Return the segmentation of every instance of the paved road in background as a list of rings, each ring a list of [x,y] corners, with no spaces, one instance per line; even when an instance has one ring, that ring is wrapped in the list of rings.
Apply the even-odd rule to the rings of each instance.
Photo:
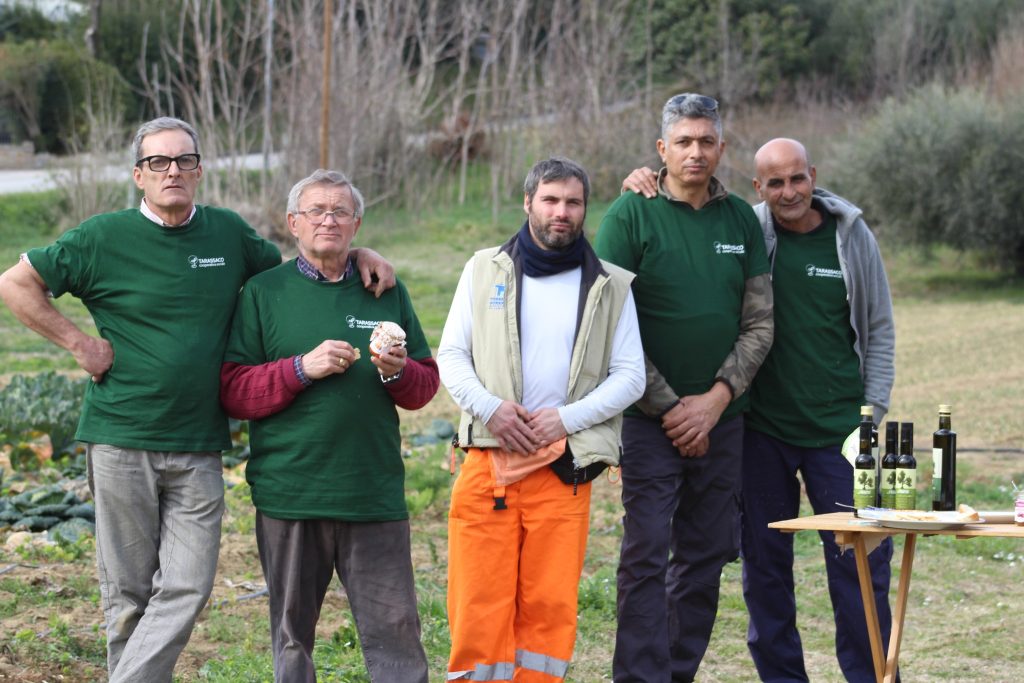
[[[45,170],[0,170],[0,194],[31,192],[39,192],[54,188],[56,184],[53,171]]]
[[[0,170],[0,194],[5,194],[27,192],[40,192],[56,188],[59,179],[68,175],[69,171],[62,169],[27,169],[25,170]],[[113,182],[123,181],[127,183],[132,182],[130,169],[123,166],[104,166],[101,171],[102,177],[107,180]],[[241,163],[244,168],[254,170],[261,168],[263,158],[261,154],[252,154],[241,158]],[[213,168],[228,166],[228,160],[218,160],[214,161]],[[271,156],[271,166],[275,165],[277,159]]]

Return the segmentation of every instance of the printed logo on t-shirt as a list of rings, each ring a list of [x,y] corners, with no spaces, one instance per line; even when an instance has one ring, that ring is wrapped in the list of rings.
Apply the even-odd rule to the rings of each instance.
[[[805,266],[806,272],[808,277],[814,277],[827,278],[842,279],[842,273],[840,269],[828,268],[820,267],[813,264],[808,264]]]
[[[741,255],[745,254],[745,244],[727,244],[716,241],[713,246],[716,254],[737,255]]]
[[[226,265],[225,258],[223,257],[201,257],[193,255],[188,256],[188,263],[192,269],[215,267],[222,267]]]
[[[500,310],[505,308],[505,295],[506,285],[502,283],[496,283],[493,287],[493,292],[488,301],[488,308]]]
[[[348,315],[346,318],[346,323],[350,329],[373,329],[382,321],[376,320],[367,320],[359,319],[352,315]]]

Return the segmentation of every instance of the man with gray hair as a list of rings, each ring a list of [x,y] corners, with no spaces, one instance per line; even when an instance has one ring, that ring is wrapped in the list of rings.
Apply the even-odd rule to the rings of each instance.
[[[426,683],[428,674],[416,604],[397,406],[412,411],[428,403],[439,386],[438,370],[403,283],[375,298],[360,285],[350,255],[351,242],[361,226],[364,206],[362,195],[341,172],[319,170],[293,186],[288,199],[287,224],[298,245],[298,258],[251,278],[241,291],[221,374],[221,401],[229,415],[250,421],[250,458],[246,474],[256,512],[256,535],[262,569],[267,582],[275,681],[302,683],[316,679],[312,653],[321,606],[335,570],[345,587],[371,680],[393,683]],[[374,334],[387,333],[387,340],[377,343]]]
[[[643,358],[630,285],[632,274],[598,259],[583,234],[589,186],[585,171],[572,160],[556,157],[536,163],[524,183],[525,224],[506,244],[477,252],[463,270],[437,353],[444,383],[463,412],[457,441],[467,454],[453,489],[449,522],[448,612],[452,643],[447,680],[560,681],[566,675],[576,638],[577,594],[586,547],[592,479],[619,459],[621,411],[641,396],[644,387]]]
[[[716,616],[722,567],[738,557],[740,478],[747,388],[772,343],[772,298],[765,247],[757,219],[744,200],[728,192],[714,174],[725,148],[716,100],[688,92],[668,99],[662,111],[662,135],[656,146],[664,164],[658,177],[658,196],[649,201],[631,193],[621,195],[607,211],[594,245],[600,256],[638,274],[633,286],[644,349],[648,359],[648,387],[645,399],[625,413],[622,464],[624,530],[618,575],[618,626],[612,672],[617,683],[655,683],[693,680],[708,644]],[[667,391],[652,384],[659,376],[669,385]]]
[[[802,142],[780,137],[765,143],[756,153],[754,187],[763,202],[753,207],[762,227],[773,275],[775,330],[774,344],[753,382],[744,438],[742,517],[743,592],[749,613],[748,647],[763,681],[807,681],[794,592],[792,535],[768,528],[770,523],[798,516],[802,487],[816,514],[840,511],[852,506],[853,470],[841,452],[844,437],[855,425],[860,404],[872,404],[877,425],[887,411],[894,378],[895,327],[888,283],[878,246],[856,205],[816,185],[816,171]],[[842,553],[831,532],[820,532],[836,629],[835,645],[838,662],[847,681],[857,683],[876,680],[855,560],[851,553]],[[888,641],[892,618],[888,602],[892,541],[886,538],[868,557],[883,644]],[[636,169],[623,183],[624,188],[650,198],[657,197],[657,176],[651,169]]]
[[[69,352],[94,381],[87,389],[76,438],[87,443],[89,481],[96,507],[96,554],[106,629],[110,681],[170,682],[173,668],[212,589],[218,555],[224,491],[219,452],[231,446],[226,416],[218,404],[218,375],[238,290],[250,276],[281,263],[279,248],[263,239],[233,211],[193,203],[203,172],[196,131],[185,121],[164,116],[141,125],[132,145],[134,182],[144,195],[138,208],[91,217],[46,247],[31,250],[0,277],[0,295],[21,322]],[[91,314],[100,337],[87,335],[48,301],[65,293],[80,298]]]

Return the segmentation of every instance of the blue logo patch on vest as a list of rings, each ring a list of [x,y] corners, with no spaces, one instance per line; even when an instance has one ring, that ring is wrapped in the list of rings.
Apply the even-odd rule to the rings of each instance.
[[[488,308],[491,309],[503,310],[505,307],[505,297],[506,285],[502,283],[498,283],[493,286],[493,292],[488,301]]]

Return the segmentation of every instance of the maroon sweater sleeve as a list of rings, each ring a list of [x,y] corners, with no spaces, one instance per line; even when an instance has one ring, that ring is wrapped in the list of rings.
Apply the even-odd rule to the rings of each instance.
[[[279,412],[290,405],[294,399],[305,387],[296,375],[292,356],[255,366],[244,365],[232,362],[223,362],[220,377],[220,401],[227,414],[237,419],[259,419]]]
[[[396,405],[407,410],[416,410],[426,405],[435,395],[440,383],[438,366],[432,357],[428,357],[421,360],[408,359],[400,379],[385,385]]]

